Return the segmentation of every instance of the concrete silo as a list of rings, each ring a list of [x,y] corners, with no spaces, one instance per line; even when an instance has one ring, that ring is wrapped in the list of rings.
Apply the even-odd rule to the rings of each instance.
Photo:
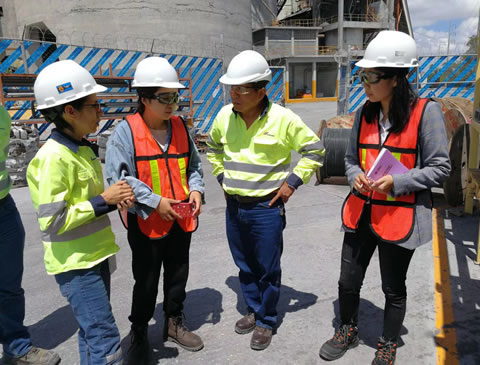
[[[62,0],[15,0],[11,2],[2,0],[5,6],[2,28],[4,37],[20,38],[23,34],[25,38],[47,40],[54,40],[59,43],[74,44],[85,46],[137,50],[157,53],[178,54],[229,59],[239,51],[251,48],[251,34],[252,22],[250,1],[226,0],[180,0],[173,2],[166,0],[142,0],[138,1],[112,0],[105,1],[91,0],[68,1]]]

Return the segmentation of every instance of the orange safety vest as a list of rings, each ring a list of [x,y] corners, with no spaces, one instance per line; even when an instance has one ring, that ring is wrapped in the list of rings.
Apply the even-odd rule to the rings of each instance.
[[[185,201],[189,196],[189,188],[187,178],[187,170],[190,153],[188,134],[187,130],[182,120],[175,116],[170,119],[172,135],[167,151],[163,151],[155,140],[140,114],[137,113],[126,117],[132,133],[135,153],[136,177],[150,187],[154,193],[167,198]],[[151,239],[161,238],[168,234],[174,222],[163,220],[155,210],[146,220],[137,217],[140,231]],[[194,232],[199,224],[197,218],[176,219],[178,223],[185,232]]]
[[[342,223],[346,229],[355,231],[358,227],[361,216],[367,202],[371,205],[370,226],[374,234],[385,242],[400,243],[406,241],[410,236],[414,229],[416,193],[395,197],[373,191],[367,194],[353,190],[345,199],[342,209]],[[417,145],[420,125],[427,99],[418,99],[411,111],[410,119],[401,132],[397,133],[389,133],[382,146],[381,142],[378,122],[367,123],[363,115],[359,129],[358,148],[360,166],[365,173],[371,168],[382,147],[386,148],[401,162],[409,169],[415,168],[418,151]]]

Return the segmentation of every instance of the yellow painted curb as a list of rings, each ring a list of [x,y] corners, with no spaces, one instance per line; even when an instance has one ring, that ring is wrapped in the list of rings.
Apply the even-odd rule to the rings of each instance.
[[[433,211],[433,253],[434,265],[435,287],[436,328],[435,342],[437,350],[437,365],[458,365],[459,363],[456,342],[456,330],[452,327],[454,320],[453,306],[450,282],[450,277],[447,248],[444,230],[444,222],[441,210],[435,208]]]

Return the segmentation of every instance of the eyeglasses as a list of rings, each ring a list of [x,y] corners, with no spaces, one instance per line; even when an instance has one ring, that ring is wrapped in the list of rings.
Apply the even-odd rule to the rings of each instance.
[[[178,92],[171,92],[167,93],[163,93],[156,95],[154,95],[149,98],[154,99],[155,99],[159,101],[159,103],[164,104],[170,105],[171,104],[176,104],[180,101],[179,100],[180,97]]]
[[[250,93],[250,89],[258,90],[258,88],[254,87],[245,86],[233,85],[228,87],[230,92],[234,92],[237,94],[241,95],[245,95]]]
[[[84,104],[83,103],[82,108],[85,107],[94,107],[98,113],[100,110],[101,112],[101,108],[106,107],[106,104],[102,103],[99,103],[97,102],[93,104]]]
[[[364,70],[360,71],[358,75],[361,81],[362,82],[368,84],[375,84],[379,83],[382,79],[388,79],[392,77],[392,75],[388,75],[384,73],[382,73],[371,71],[362,71]]]

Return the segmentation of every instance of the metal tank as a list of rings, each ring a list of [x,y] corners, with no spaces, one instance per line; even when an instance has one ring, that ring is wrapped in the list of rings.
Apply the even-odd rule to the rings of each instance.
[[[63,0],[14,0],[5,8],[2,20],[3,36],[15,38],[38,39],[51,40],[53,34],[57,43],[74,44],[84,46],[137,50],[147,52],[221,58],[227,61],[237,53],[242,50],[251,48],[251,34],[252,22],[250,1],[226,0],[210,0],[206,1],[188,0],[169,1],[165,0],[146,0],[140,1],[110,0],[106,1],[90,0],[67,1]]]

